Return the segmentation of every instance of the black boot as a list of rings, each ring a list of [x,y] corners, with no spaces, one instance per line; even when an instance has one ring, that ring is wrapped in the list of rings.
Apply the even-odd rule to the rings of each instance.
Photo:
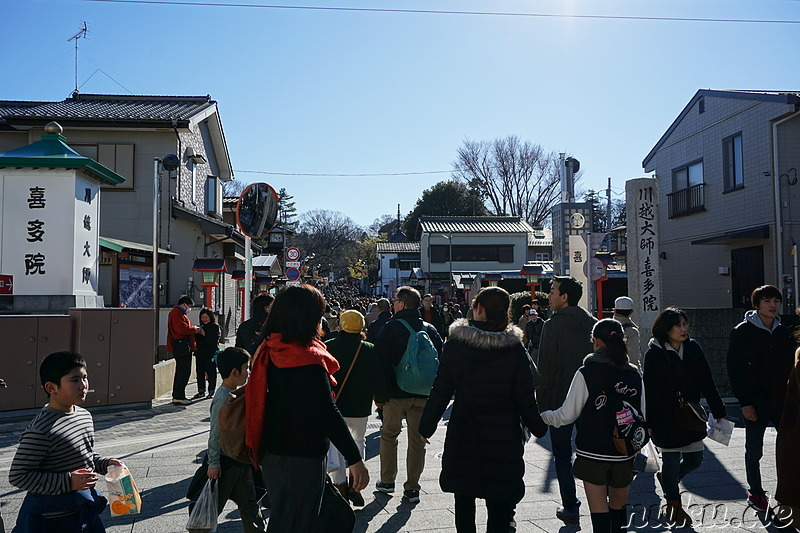
[[[592,529],[594,533],[608,533],[612,531],[611,528],[610,512],[604,513],[591,513]]]
[[[610,522],[610,527],[611,533],[623,533],[627,532],[627,528],[628,522],[627,517],[626,506],[620,509],[609,508]]]

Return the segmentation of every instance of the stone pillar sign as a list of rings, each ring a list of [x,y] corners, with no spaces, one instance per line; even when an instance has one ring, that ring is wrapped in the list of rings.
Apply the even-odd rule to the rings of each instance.
[[[115,185],[124,181],[122,177],[91,159],[79,155],[66,145],[59,125],[50,122],[41,141],[19,149],[0,153],[0,191],[2,248],[0,252],[0,274],[13,277],[12,299],[5,301],[4,309],[22,312],[65,312],[70,307],[101,307],[103,302],[98,294],[100,183]]]
[[[658,184],[655,178],[639,178],[626,181],[627,253],[628,287],[629,295],[634,300],[634,310],[633,319],[638,325],[641,332],[641,353],[645,353],[650,336],[649,332],[655,319],[664,308],[661,293],[661,284],[658,217]]]

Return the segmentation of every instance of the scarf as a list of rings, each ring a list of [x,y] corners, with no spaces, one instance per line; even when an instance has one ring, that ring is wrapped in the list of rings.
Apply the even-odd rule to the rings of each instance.
[[[340,367],[339,362],[328,352],[324,343],[317,339],[307,346],[284,343],[279,333],[274,333],[262,342],[253,359],[251,372],[247,385],[245,397],[246,426],[245,433],[245,442],[248,454],[256,467],[260,459],[260,448],[263,435],[268,395],[268,370],[270,362],[279,368],[289,368],[319,364],[326,370],[332,386],[338,384],[333,376]]]

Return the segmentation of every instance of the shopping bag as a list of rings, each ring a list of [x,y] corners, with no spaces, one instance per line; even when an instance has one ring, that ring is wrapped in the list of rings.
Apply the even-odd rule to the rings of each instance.
[[[122,466],[113,465],[109,465],[105,477],[107,485],[107,498],[109,502],[110,512],[111,516],[118,516],[132,514],[137,514],[141,512],[142,502],[140,495],[134,480],[129,470],[123,463]]]
[[[185,529],[192,533],[212,533],[216,531],[218,523],[218,490],[216,480],[209,479],[201,492],[199,497],[191,512]]]
[[[327,472],[330,473],[334,472],[340,469],[342,457],[337,448],[330,442],[327,454]]]
[[[724,418],[717,422],[713,415],[709,414],[708,417],[708,430],[707,434],[709,438],[725,446],[728,446],[730,442],[735,424],[731,421]]]
[[[643,472],[648,472],[652,473],[659,472],[661,468],[660,460],[658,452],[656,447],[651,439],[643,449],[643,454],[647,457],[647,461]]]

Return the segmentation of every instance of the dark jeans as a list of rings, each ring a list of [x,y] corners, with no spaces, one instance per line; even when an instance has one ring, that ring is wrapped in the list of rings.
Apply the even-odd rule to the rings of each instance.
[[[781,415],[781,410],[777,410],[771,409],[767,406],[756,406],[757,421],[753,421],[745,420],[746,437],[745,444],[745,459],[746,475],[750,493],[757,494],[764,494],[762,483],[760,468],[760,461],[763,455],[763,445],[765,430],[770,424],[777,428],[779,426]]]
[[[696,452],[662,452],[662,483],[666,500],[680,500],[680,494],[678,484],[686,475],[696,469],[701,465],[703,458],[703,451]]]
[[[189,348],[188,339],[173,341],[173,356],[175,360],[175,370],[172,395],[173,399],[186,399],[185,390],[189,380],[191,372],[191,352]]]
[[[207,353],[199,352],[195,352],[195,362],[197,378],[197,387],[199,393],[212,392],[215,390],[217,381],[217,367],[214,361],[214,356],[216,352]],[[206,380],[208,383],[208,390],[206,387]]]
[[[514,515],[515,504],[508,502],[504,502],[493,500],[486,500],[488,519],[486,530],[487,533],[507,533],[509,530],[510,523]],[[458,533],[476,533],[477,530],[475,521],[476,513],[476,498],[469,496],[455,494],[455,519],[456,529]]]
[[[572,442],[573,432],[575,423],[557,428],[549,427],[549,432],[555,464],[557,478],[562,502],[562,506],[570,510],[574,510],[581,504],[576,495],[576,484],[572,472],[572,457],[573,449]]]

